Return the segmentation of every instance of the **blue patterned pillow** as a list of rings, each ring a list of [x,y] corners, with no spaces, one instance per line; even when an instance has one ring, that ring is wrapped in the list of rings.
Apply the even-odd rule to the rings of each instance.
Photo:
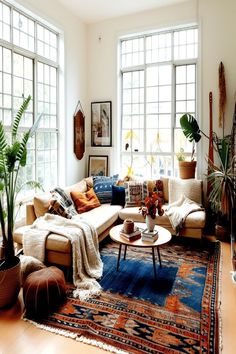
[[[112,197],[112,186],[118,179],[118,174],[110,177],[102,176],[93,176],[93,187],[96,194],[101,204],[107,203],[111,203]]]

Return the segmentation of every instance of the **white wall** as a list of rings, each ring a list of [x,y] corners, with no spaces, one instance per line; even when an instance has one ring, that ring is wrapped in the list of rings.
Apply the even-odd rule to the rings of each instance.
[[[115,147],[119,146],[118,127],[119,129],[117,98],[118,94],[117,89],[118,70],[117,61],[117,52],[118,38],[122,35],[199,21],[200,28],[201,51],[199,64],[201,89],[199,93],[200,103],[199,110],[200,126],[203,131],[208,133],[208,118],[209,114],[208,101],[209,90],[213,92],[213,101],[214,129],[217,133],[222,134],[218,127],[218,67],[221,60],[225,65],[227,89],[226,133],[230,132],[232,122],[234,93],[236,89],[236,62],[235,58],[236,48],[236,29],[235,22],[236,0],[190,0],[180,4],[161,8],[132,15],[120,17],[86,26],[76,17],[65,9],[55,0],[42,0],[37,2],[33,0],[18,0],[18,2],[45,18],[64,31],[65,43],[65,110],[65,126],[63,130],[65,137],[65,158],[60,154],[60,161],[65,160],[65,184],[70,184],[87,175],[87,161],[88,155],[109,155],[110,173],[118,172],[117,163],[117,157],[114,153]],[[97,148],[91,147],[90,114],[90,105],[92,101],[101,101],[111,99],[113,108],[112,126],[113,130],[113,148]],[[82,102],[86,117],[86,156],[79,162],[75,157],[73,151],[73,114],[78,98]],[[202,155],[198,162],[198,175],[203,177],[206,170],[205,158],[208,148],[208,142],[203,138],[199,144],[199,150]]]
[[[119,142],[119,138],[117,134],[118,129],[117,108],[117,80],[118,76],[117,67],[117,51],[118,37],[121,35],[182,24],[195,22],[199,22],[200,28],[201,43],[199,68],[200,68],[200,90],[199,94],[200,102],[199,110],[200,126],[204,132],[208,133],[208,97],[209,91],[213,91],[214,101],[213,111],[214,115],[214,130],[221,134],[217,127],[218,113],[218,67],[221,60],[225,66],[228,95],[228,100],[226,114],[226,132],[230,133],[233,110],[233,99],[236,88],[236,62],[235,58],[236,48],[236,29],[234,17],[236,12],[236,0],[228,0],[224,1],[220,0],[193,0],[180,4],[132,15],[117,18],[90,25],[88,29],[88,98],[89,102],[97,100],[112,100],[113,108],[113,146],[117,146]],[[208,150],[208,141],[203,138],[199,144],[199,150],[202,154],[198,160],[198,175],[202,177],[206,170],[205,156]],[[112,153],[113,158],[111,162],[111,173],[117,172],[116,165],[116,156],[113,155],[114,147]],[[100,148],[99,153],[102,149],[103,154],[111,155],[111,151],[104,148]],[[87,150],[93,154],[97,152],[96,148],[91,148]]]
[[[213,94],[213,130],[220,136],[222,136],[222,130],[218,124],[218,100],[218,70],[220,62],[223,62],[225,70],[227,97],[227,101],[225,117],[225,135],[231,132],[234,108],[234,98],[236,90],[236,28],[235,24],[236,4],[236,0],[228,0],[224,1],[218,0],[200,0],[199,9],[202,32],[201,38],[202,46],[202,70],[201,74],[202,88],[202,108],[201,112],[202,122],[202,130],[207,133],[209,128],[208,122],[209,112],[208,95],[211,90]],[[208,142],[204,139],[205,143],[203,152],[205,157],[208,150]]]
[[[60,60],[64,61],[64,72],[65,76],[64,91],[64,105],[61,99],[59,112],[60,116],[60,123],[61,133],[59,138],[60,142],[60,146],[59,161],[60,165],[59,182],[60,185],[67,184],[71,184],[76,182],[85,176],[87,168],[86,157],[81,160],[77,160],[73,152],[73,114],[79,98],[86,114],[86,125],[87,123],[87,117],[90,112],[87,115],[87,27],[72,13],[67,10],[55,0],[42,0],[38,1],[32,0],[17,0],[17,2],[46,20],[51,23],[62,31],[64,38],[64,58],[61,57]],[[64,120],[64,126],[62,123]]]

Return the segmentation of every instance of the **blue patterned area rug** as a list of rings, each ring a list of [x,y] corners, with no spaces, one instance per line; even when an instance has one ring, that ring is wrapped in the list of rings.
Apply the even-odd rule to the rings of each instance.
[[[203,243],[190,241],[184,242],[177,241],[161,246],[162,268],[157,264],[157,278],[154,278],[151,250],[136,249],[132,247],[128,248],[126,259],[120,262],[119,273],[116,269],[118,245],[110,242],[104,245],[101,251],[104,267],[104,274],[100,282],[103,289],[101,296],[84,301],[72,298],[72,287],[68,288],[67,302],[58,311],[39,323],[43,327],[62,334],[70,335],[75,339],[98,345],[111,351],[119,353],[125,352],[138,354],[171,353],[219,353],[219,279],[220,257],[220,243]]]

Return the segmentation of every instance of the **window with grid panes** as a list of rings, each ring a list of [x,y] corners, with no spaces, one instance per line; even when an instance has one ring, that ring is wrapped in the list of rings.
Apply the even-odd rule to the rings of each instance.
[[[58,33],[41,23],[37,20],[13,6],[0,1],[0,119],[8,130],[10,139],[10,127],[17,111],[25,98],[30,94],[32,97],[30,104],[21,122],[20,128],[21,134],[30,127],[39,114],[43,114],[39,128],[34,137],[29,141],[28,148],[27,165],[21,172],[20,178],[22,183],[29,180],[38,180],[46,191],[57,184],[57,171],[58,165],[57,148],[58,144],[57,109],[57,102],[58,82],[57,78],[58,64]],[[26,191],[22,194],[25,196],[32,194],[32,191]]]
[[[198,27],[189,27],[185,28],[141,35],[130,38],[122,39],[120,48],[121,64],[121,174],[125,176],[130,168],[136,176],[144,177],[155,177],[161,175],[167,175],[178,176],[176,153],[182,148],[190,157],[192,146],[185,138],[180,127],[179,119],[186,111],[196,117],[196,79],[198,48]]]

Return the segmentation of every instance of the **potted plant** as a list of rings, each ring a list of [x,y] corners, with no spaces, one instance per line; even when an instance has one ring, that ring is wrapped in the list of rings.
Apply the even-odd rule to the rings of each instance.
[[[195,176],[196,165],[196,161],[194,161],[194,159],[191,154],[191,160],[190,161],[186,161],[186,156],[182,147],[179,152],[176,155],[179,165],[179,174],[180,178],[185,179],[194,178]],[[194,150],[193,152],[192,154],[194,154]]]
[[[179,164],[180,178],[186,179],[189,178],[195,178],[196,162],[194,159],[195,149],[195,145],[201,138],[201,133],[205,135],[204,133],[200,131],[198,124],[195,118],[191,115],[187,113],[183,115],[180,119],[180,124],[183,132],[186,137],[189,141],[190,142],[192,142],[192,150],[191,154],[190,161],[180,160],[177,155],[177,157]]]
[[[38,126],[41,116],[36,121],[32,127],[20,137],[18,133],[19,124],[23,115],[26,110],[31,99],[29,95],[22,104],[13,122],[11,132],[11,140],[9,143],[2,122],[0,122],[0,217],[2,240],[0,259],[0,308],[8,305],[15,301],[19,293],[21,281],[20,276],[20,263],[19,258],[15,256],[13,237],[14,226],[15,222],[15,207],[17,194],[23,186],[19,186],[19,171],[26,165],[27,151],[27,143],[29,139],[35,132]],[[25,183],[33,187],[39,187],[39,183],[32,181]]]
[[[235,179],[234,170],[234,166],[236,158],[235,154],[231,159],[230,156],[231,152],[230,148],[231,144],[231,139],[229,136],[222,139],[219,139],[214,133],[213,137],[214,145],[217,157],[218,165],[209,160],[209,172],[207,176],[207,180],[209,181],[211,186],[210,191],[208,198],[212,211],[216,214],[217,218],[215,228],[215,232],[217,239],[224,240],[229,233],[230,223],[230,216],[232,208],[234,208],[235,199],[236,195],[234,177]]]
[[[216,157],[217,164],[213,163],[209,158],[208,160],[209,174],[207,175],[207,179],[210,184],[210,192],[208,196],[209,203],[212,210],[217,215],[216,230],[216,234],[219,229],[222,231],[222,226],[225,224],[229,225],[230,213],[232,207],[234,207],[235,199],[235,192],[233,167],[236,157],[233,155],[230,159],[231,151],[231,136],[224,137],[221,139],[213,132],[213,146]],[[185,114],[180,118],[180,122],[183,132],[190,142],[192,141],[197,142],[200,140],[202,135],[209,139],[209,138],[205,133],[201,131],[195,118],[189,114]]]

